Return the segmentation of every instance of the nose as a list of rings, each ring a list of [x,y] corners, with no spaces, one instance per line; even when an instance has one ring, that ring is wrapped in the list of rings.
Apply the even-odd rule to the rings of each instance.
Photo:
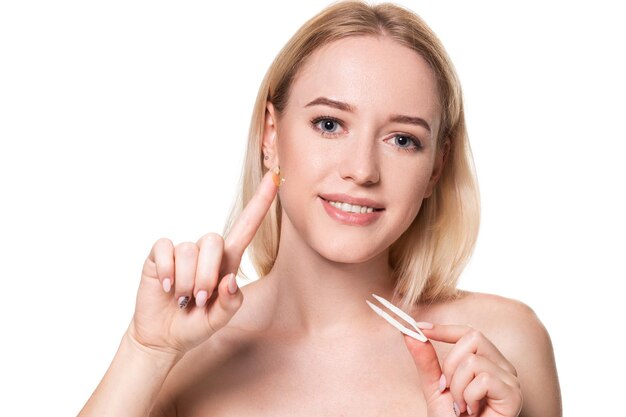
[[[376,144],[374,140],[369,141],[356,139],[353,146],[349,146],[343,150],[342,160],[339,168],[341,177],[346,180],[350,180],[360,185],[371,185],[377,183],[380,179],[380,171],[378,157],[376,149]]]

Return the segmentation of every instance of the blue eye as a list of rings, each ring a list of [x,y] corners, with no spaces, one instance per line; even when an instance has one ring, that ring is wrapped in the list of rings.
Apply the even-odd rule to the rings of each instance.
[[[323,120],[321,125],[323,129],[324,130],[332,133],[337,128],[337,124],[335,121],[331,120],[325,120],[324,122]]]
[[[329,116],[323,116],[311,120],[313,127],[318,130],[324,135],[330,136],[334,136],[338,134],[338,130],[341,124],[339,120]]]
[[[397,140],[396,143],[398,143],[400,147],[406,147],[406,145],[410,145],[411,141],[405,136],[395,136],[396,139],[400,138],[402,141]],[[400,143],[401,142],[403,143]]]
[[[393,138],[400,149],[407,151],[412,151],[421,150],[422,146],[418,139],[410,135],[395,135]]]

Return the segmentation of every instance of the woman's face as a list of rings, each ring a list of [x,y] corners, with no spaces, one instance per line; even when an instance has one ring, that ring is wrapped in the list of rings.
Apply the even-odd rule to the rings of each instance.
[[[290,227],[312,248],[327,259],[345,263],[364,262],[383,252],[407,229],[418,213],[423,199],[431,194],[443,161],[441,152],[437,152],[435,140],[439,125],[439,104],[436,81],[427,63],[415,52],[386,37],[367,37],[344,38],[317,50],[300,70],[292,85],[287,106],[280,116],[275,113],[273,106],[269,103],[264,138],[264,150],[273,157],[265,163],[269,169],[278,163],[286,180],[278,193],[284,211],[282,227]],[[359,205],[382,209],[360,214],[365,208],[341,206],[352,211],[359,210],[359,214],[346,212],[332,206],[327,200],[349,202],[350,197],[372,200]]]

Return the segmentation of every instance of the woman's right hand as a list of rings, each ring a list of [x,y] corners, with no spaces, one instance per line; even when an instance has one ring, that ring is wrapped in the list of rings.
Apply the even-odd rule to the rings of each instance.
[[[196,243],[188,242],[180,243],[175,247],[169,239],[163,238],[155,242],[144,264],[136,302],[135,312],[125,336],[141,348],[157,354],[165,353],[181,357],[186,352],[204,341],[229,322],[243,302],[243,294],[238,290],[235,278],[243,255],[269,209],[277,192],[278,176],[270,169],[262,179],[258,189],[235,223],[226,239],[215,233],[205,234]],[[188,297],[185,308],[179,305]]]
[[[424,343],[407,336],[402,336],[414,360],[422,382],[422,387],[427,403],[427,415],[431,417],[458,416],[462,413],[479,417],[517,417],[520,413],[523,401],[521,388],[516,369],[483,333],[466,325],[457,325],[431,324],[422,328],[424,335],[430,339]],[[438,355],[430,340],[454,344],[440,365]]]

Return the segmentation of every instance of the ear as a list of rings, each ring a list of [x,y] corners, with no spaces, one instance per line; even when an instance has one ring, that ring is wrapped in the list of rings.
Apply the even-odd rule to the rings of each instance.
[[[449,139],[446,139],[442,147],[437,152],[436,158],[432,174],[424,195],[424,198],[428,198],[431,196],[434,189],[442,173],[446,163],[451,147]]]
[[[265,114],[265,119],[262,142],[263,160],[264,165],[267,169],[271,169],[279,164],[277,141],[277,126],[276,121],[277,121],[275,108],[272,103],[268,101]],[[266,155],[269,159],[264,159]]]

